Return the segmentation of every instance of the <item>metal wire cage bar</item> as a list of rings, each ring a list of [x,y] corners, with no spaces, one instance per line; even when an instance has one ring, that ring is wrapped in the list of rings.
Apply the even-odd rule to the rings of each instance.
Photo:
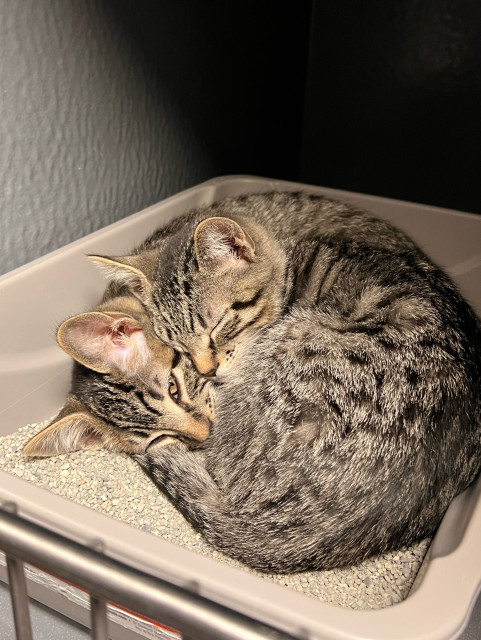
[[[20,517],[12,503],[5,503],[0,508],[0,549],[6,553],[10,588],[17,640],[31,640],[32,636],[28,607],[28,599],[23,568],[25,562],[70,582],[87,591],[90,595],[92,638],[98,640],[108,640],[107,602],[110,601],[178,629],[185,640],[294,640],[294,636],[268,626],[181,587],[152,576],[107,556],[96,549],[85,546]]]

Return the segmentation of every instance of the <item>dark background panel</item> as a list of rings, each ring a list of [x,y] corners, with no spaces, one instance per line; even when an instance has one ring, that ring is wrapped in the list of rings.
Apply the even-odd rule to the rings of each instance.
[[[305,181],[351,190],[477,212],[481,211],[480,169],[481,165],[481,3],[477,0],[452,1],[444,0],[375,0],[365,3],[354,0],[323,1],[315,0],[312,22],[302,157],[300,177]]]
[[[180,0],[175,2],[111,0],[108,5],[113,24],[120,29],[123,37],[132,43],[152,79],[152,88],[161,104],[166,87],[180,115],[195,131],[197,137],[209,151],[215,167],[222,173],[250,173],[288,178],[298,175],[311,5],[310,0],[300,0],[296,2],[250,1],[234,4],[229,2]]]

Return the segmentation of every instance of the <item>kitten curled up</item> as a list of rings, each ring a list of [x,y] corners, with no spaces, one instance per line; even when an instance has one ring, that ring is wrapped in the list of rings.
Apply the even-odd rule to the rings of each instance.
[[[163,387],[153,390],[164,397],[170,375],[181,365],[186,402],[185,417],[199,415],[207,429],[194,437],[172,438],[173,413],[157,416],[160,435],[129,451],[177,507],[214,547],[258,570],[283,573],[312,569],[327,569],[359,563],[362,559],[432,536],[451,500],[477,478],[481,465],[481,329],[479,320],[448,277],[401,231],[349,205],[305,193],[269,193],[230,198],[190,212],[159,230],[129,257],[94,257],[112,280],[105,297],[115,297],[118,293],[138,299],[143,311],[143,330],[172,354],[163,360]],[[144,429],[143,415],[130,415],[130,429]],[[115,411],[108,414],[109,429],[123,429]],[[95,393],[83,395],[83,403],[95,405]],[[100,409],[88,407],[101,421]],[[194,451],[188,446],[192,441],[201,442]],[[120,395],[133,391],[117,387]]]

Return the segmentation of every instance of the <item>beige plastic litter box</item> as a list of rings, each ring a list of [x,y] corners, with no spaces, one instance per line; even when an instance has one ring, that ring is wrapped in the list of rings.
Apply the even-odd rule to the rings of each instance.
[[[458,638],[468,621],[481,586],[481,480],[456,499],[450,507],[434,539],[409,597],[401,603],[381,610],[353,611],[328,605],[174,545],[50,493],[16,477],[0,472],[0,503],[15,502],[22,517],[83,544],[91,544],[92,538],[102,539],[105,555],[178,585],[192,587],[208,599],[299,637],[314,640],[449,640]],[[306,189],[357,204],[394,223],[413,237],[432,259],[452,276],[477,313],[481,315],[481,216],[347,192],[248,176],[229,176],[210,180],[68,245],[0,278],[0,434],[6,435],[31,422],[38,422],[54,415],[63,402],[69,384],[71,361],[55,343],[55,328],[62,319],[97,303],[106,284],[101,275],[85,258],[86,253],[121,254],[128,252],[159,226],[192,207],[232,195],[256,191]],[[85,607],[66,596],[47,578],[28,573],[29,593],[42,601],[85,624]],[[130,631],[118,620],[110,632],[115,639],[139,637],[132,626]],[[162,637],[146,633],[144,637]]]

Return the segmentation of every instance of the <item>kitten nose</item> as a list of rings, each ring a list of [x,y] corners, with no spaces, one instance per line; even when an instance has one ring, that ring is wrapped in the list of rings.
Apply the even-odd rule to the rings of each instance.
[[[200,354],[198,355],[192,355],[192,360],[194,365],[196,369],[202,376],[207,377],[211,377],[215,376],[217,369],[217,363],[215,359],[209,354]]]

